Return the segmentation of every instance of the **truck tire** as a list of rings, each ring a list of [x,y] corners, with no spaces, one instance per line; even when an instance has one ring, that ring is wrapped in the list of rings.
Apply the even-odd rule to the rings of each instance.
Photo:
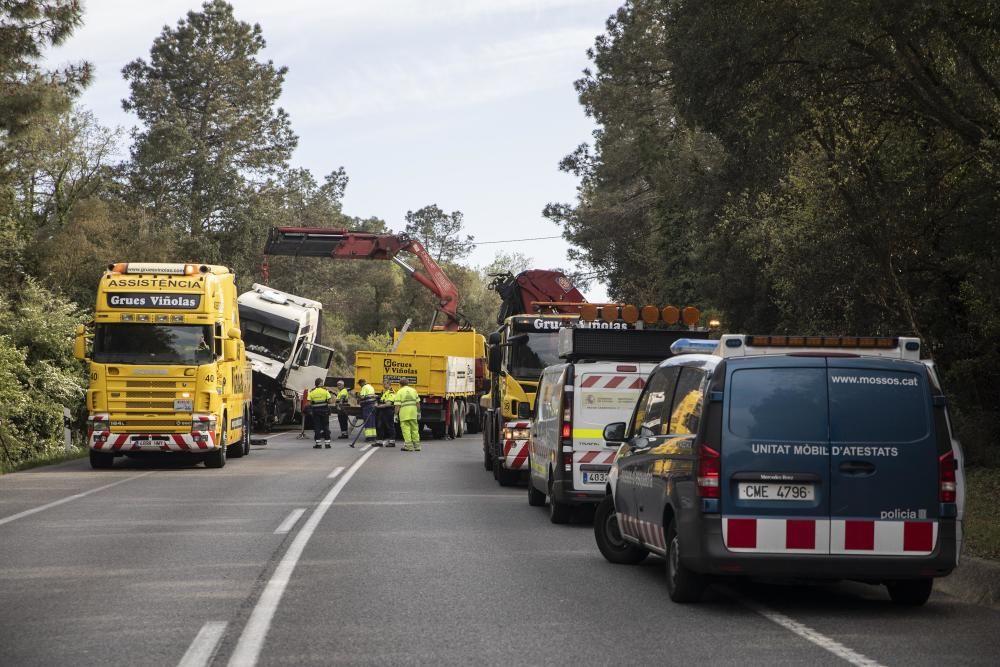
[[[519,480],[520,475],[519,471],[511,470],[504,467],[501,461],[495,461],[494,464],[497,475],[497,480],[500,486],[507,487],[515,486]]]
[[[475,434],[481,432],[481,412],[478,404],[474,403],[467,404],[466,421],[466,432],[470,434]]]
[[[428,424],[431,431],[432,435],[435,439],[440,439],[444,438],[446,434],[447,424],[442,422],[437,423],[432,423]]]
[[[933,590],[933,578],[925,578],[923,579],[892,581],[886,582],[886,586],[891,599],[895,604],[905,606],[921,606],[927,602]]]
[[[609,562],[617,564],[636,564],[642,561],[647,557],[649,552],[645,549],[624,539],[621,534],[612,496],[608,495],[598,504],[594,518],[594,528],[595,540],[601,553]]]
[[[483,451],[484,457],[484,468],[488,471],[493,471],[493,460],[491,455],[488,450],[484,447]]]
[[[224,427],[220,434],[220,446],[205,456],[204,460],[206,468],[220,468],[224,467],[226,463],[228,446],[227,439],[227,432]]]
[[[252,428],[252,420],[249,419],[250,413],[249,408],[245,408],[244,411],[242,436],[242,440],[244,455],[249,455],[251,450]]]
[[[457,433],[456,437],[460,438],[464,436],[466,432],[466,405],[464,400],[460,400],[456,403],[456,407],[458,414],[456,423]]]
[[[114,455],[89,449],[89,458],[92,469],[109,469],[113,467],[114,459]]]
[[[679,543],[679,537],[676,531],[676,521],[672,518],[666,532],[667,553],[665,557],[668,595],[674,603],[693,603],[699,601],[707,584],[706,577],[690,570],[681,563],[679,557],[680,550]]]
[[[226,456],[234,459],[241,458],[244,454],[244,447],[242,437],[242,433],[246,430],[241,428],[241,440],[231,446],[231,451],[227,451]],[[224,414],[224,424],[223,428],[227,433],[228,425],[228,416]]]

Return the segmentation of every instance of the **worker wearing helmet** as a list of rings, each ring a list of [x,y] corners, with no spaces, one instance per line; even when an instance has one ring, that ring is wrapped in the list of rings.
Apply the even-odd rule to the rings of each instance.
[[[395,394],[393,391],[390,383],[386,381],[384,384],[384,390],[379,399],[376,409],[376,421],[378,444],[382,446],[391,447],[395,447],[395,436],[394,413]]]
[[[348,439],[348,420],[347,407],[349,403],[349,393],[345,386],[344,381],[340,380],[337,383],[337,393],[335,399],[338,410],[338,418],[340,429],[340,439]]]
[[[419,410],[420,398],[416,390],[409,386],[407,378],[400,378],[400,388],[395,395],[396,401],[399,411],[399,417],[404,443],[401,451],[420,451],[420,428],[419,424],[420,414]]]
[[[314,448],[319,449],[323,444],[327,448],[331,447],[329,424],[330,410],[330,404],[333,396],[323,385],[323,378],[316,378],[313,389],[308,393],[308,397],[314,430]]]
[[[377,436],[377,432],[375,424],[375,407],[377,399],[374,388],[363,379],[359,379],[360,388],[358,392],[359,401],[362,412],[363,425],[366,442],[374,442]]]

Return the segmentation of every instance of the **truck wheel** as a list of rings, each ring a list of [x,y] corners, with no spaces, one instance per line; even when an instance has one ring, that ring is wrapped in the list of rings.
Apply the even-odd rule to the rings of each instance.
[[[534,487],[534,483],[530,471],[530,462],[529,465],[529,472],[527,488],[528,490],[528,505],[535,507],[540,507],[544,506],[546,497],[545,493],[539,491]]]
[[[114,457],[115,455],[96,451],[90,448],[89,453],[89,458],[92,469],[109,469],[113,467]]]
[[[487,448],[484,446],[483,450],[484,456],[484,468],[488,471],[493,471],[493,460]]]
[[[248,409],[244,410],[242,437],[242,440],[244,455],[249,455],[251,449],[252,427],[252,421],[248,419],[250,415]]]
[[[624,539],[620,531],[612,495],[607,495],[596,508],[594,519],[594,532],[597,545],[601,553],[609,562],[617,564],[637,564],[646,558],[649,552],[645,549]]]
[[[893,602],[899,605],[908,606],[921,606],[926,603],[930,596],[933,588],[933,578],[926,578],[924,579],[918,579],[886,582],[886,586],[890,597]]]
[[[679,537],[676,531],[676,521],[672,519],[666,533],[667,552],[666,558],[667,587],[669,596],[674,603],[690,603],[697,602],[701,597],[707,584],[705,577],[688,569],[680,561],[680,554]]]
[[[504,467],[501,461],[496,461],[494,464],[497,475],[497,480],[500,486],[507,487],[515,486],[519,479],[519,471],[511,470]]]
[[[447,425],[444,423],[431,423],[429,425],[432,435],[436,439],[441,439],[445,437]]]
[[[464,401],[460,401],[456,403],[457,415],[456,427],[457,431],[457,437],[460,438],[464,436],[466,432],[466,405]]]
[[[227,439],[227,432],[224,427],[220,434],[220,446],[206,455],[204,460],[206,468],[220,468],[224,467],[226,463],[228,446]]]
[[[244,447],[242,437],[242,433],[245,432],[245,428],[241,430],[241,440],[232,445],[232,451],[227,451],[227,457],[236,458],[241,458],[244,454]],[[228,421],[226,421],[226,426],[223,426],[225,431],[228,427]],[[228,416],[224,415],[224,420],[228,420]]]

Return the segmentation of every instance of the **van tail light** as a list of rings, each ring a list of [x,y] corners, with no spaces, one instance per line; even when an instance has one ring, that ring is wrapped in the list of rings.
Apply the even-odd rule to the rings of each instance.
[[[698,448],[697,469],[697,482],[698,496],[704,498],[720,498],[720,479],[721,459],[718,451],[702,443]]]
[[[939,476],[940,502],[947,503],[955,503],[957,498],[956,473],[956,463],[953,451],[949,451],[939,456]]]
[[[571,410],[567,407],[564,411],[562,420],[560,433],[563,440],[572,440],[572,417]]]

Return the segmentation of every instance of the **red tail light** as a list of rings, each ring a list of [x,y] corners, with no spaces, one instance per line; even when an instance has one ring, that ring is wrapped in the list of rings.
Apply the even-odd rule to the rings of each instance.
[[[957,498],[956,473],[956,464],[953,451],[949,451],[939,457],[939,476],[940,502],[947,503],[955,503]]]
[[[697,464],[697,485],[699,497],[708,498],[720,498],[720,481],[721,459],[717,451],[706,445],[699,445]]]
[[[572,439],[572,416],[571,411],[567,406],[564,410],[561,428],[561,439]]]

